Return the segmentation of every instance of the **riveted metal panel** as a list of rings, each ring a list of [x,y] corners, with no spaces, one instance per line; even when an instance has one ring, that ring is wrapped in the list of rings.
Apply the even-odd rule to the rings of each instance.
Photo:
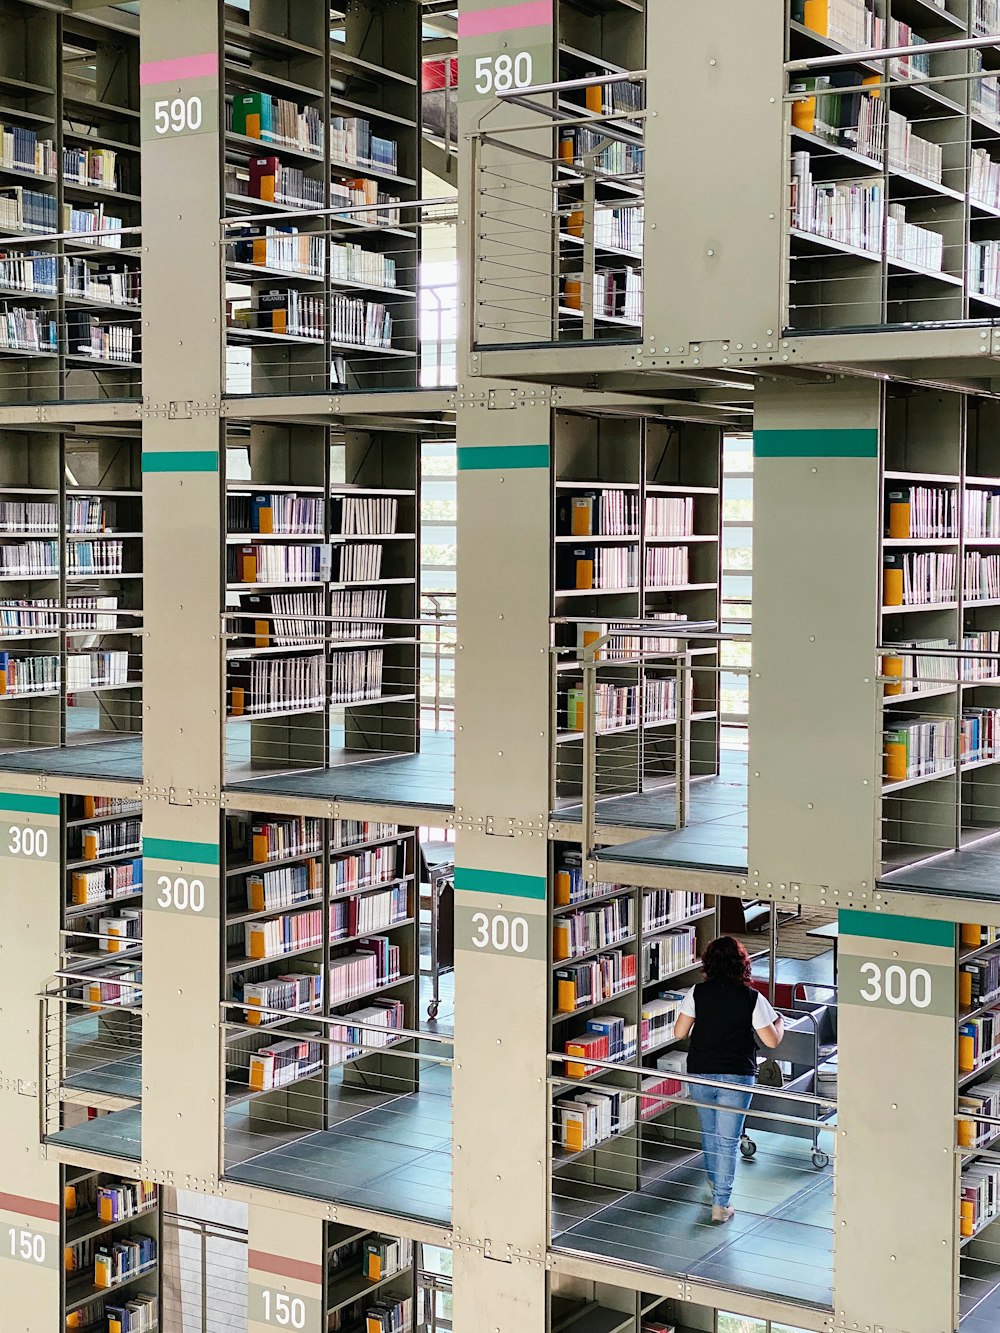
[[[755,456],[754,648],[750,689],[749,864],[750,880],[770,892],[794,882],[823,885],[840,892],[842,905],[874,887],[879,759],[876,670],[879,573],[879,495],[878,446],[880,390],[876,383],[849,380],[808,386],[767,381],[759,384],[755,426],[761,440]]]
[[[284,1327],[300,1329],[305,1333],[323,1333],[326,1327],[323,1315],[325,1256],[325,1225],[322,1219],[293,1214],[255,1202],[249,1208],[249,1246],[248,1333],[273,1333],[274,1329]]]

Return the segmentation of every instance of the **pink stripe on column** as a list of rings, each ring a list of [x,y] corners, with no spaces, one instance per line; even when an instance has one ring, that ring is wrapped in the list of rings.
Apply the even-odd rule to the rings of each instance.
[[[250,1249],[248,1256],[249,1268],[254,1271],[261,1271],[289,1278],[297,1279],[316,1285],[322,1285],[323,1269],[321,1265]]]
[[[58,1222],[60,1215],[60,1210],[57,1204],[53,1204],[13,1194],[0,1192],[0,1209],[13,1213],[50,1221]]]
[[[203,54],[150,62],[141,63],[139,72],[140,86],[148,86],[190,78],[218,75],[218,52],[210,52]]]
[[[553,19],[553,0],[523,0],[519,3],[460,14],[458,22],[458,34],[460,38],[487,35],[505,31],[552,25]]]

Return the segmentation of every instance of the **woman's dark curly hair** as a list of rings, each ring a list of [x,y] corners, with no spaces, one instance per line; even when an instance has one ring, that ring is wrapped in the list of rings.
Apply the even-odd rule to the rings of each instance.
[[[752,972],[752,961],[745,948],[734,938],[727,936],[720,936],[711,942],[705,950],[702,961],[703,970],[708,980],[734,984],[750,984]]]

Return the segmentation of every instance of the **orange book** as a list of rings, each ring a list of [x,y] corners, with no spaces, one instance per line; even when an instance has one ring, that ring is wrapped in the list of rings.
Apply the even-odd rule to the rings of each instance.
[[[599,115],[604,114],[604,90],[602,85],[599,84],[588,87],[585,91],[585,103],[586,109]]]
[[[563,1110],[563,1136],[564,1146],[571,1152],[579,1152],[583,1150],[583,1112]]]
[[[566,1076],[570,1078],[582,1078],[586,1076],[587,1066],[582,1060],[588,1053],[588,1045],[582,1041],[566,1042],[565,1054],[580,1057],[580,1059],[566,1062]]]
[[[96,813],[96,804],[94,796],[89,795],[84,797],[84,817],[89,818],[95,817]]]
[[[576,1007],[576,988],[573,981],[561,980],[557,982],[557,1008],[560,1013],[572,1013]]]
[[[901,563],[896,561],[894,557],[886,557],[886,562],[883,569],[883,606],[901,606],[903,602],[903,593],[904,589],[903,570]]]
[[[254,863],[262,863],[268,861],[269,857],[269,840],[265,831],[258,833],[254,833],[252,839],[252,858]]]
[[[564,281],[564,295],[563,302],[566,308],[578,311],[582,309],[582,283],[579,277],[571,277],[567,276]]]
[[[959,1033],[958,1046],[959,1051],[958,1060],[959,1072],[968,1073],[973,1071],[975,1067],[975,1049],[973,1036],[965,1035]]]
[[[903,539],[911,537],[911,508],[909,491],[891,492],[888,499],[889,538]]]
[[[961,942],[964,947],[978,949],[982,942],[982,926],[979,924],[965,923],[961,927]]]
[[[243,686],[233,686],[231,692],[231,707],[230,716],[243,716],[245,711],[245,690]]]
[[[556,906],[568,906],[571,900],[570,896],[571,890],[571,876],[567,870],[557,870],[555,877],[554,901]]]
[[[575,564],[576,575],[575,588],[579,590],[588,590],[594,588],[594,562],[592,558],[577,557]]]
[[[567,959],[571,956],[570,945],[570,933],[568,923],[564,922],[555,922],[553,929],[553,961],[562,961]]]
[[[887,696],[897,696],[903,693],[902,683],[903,667],[902,659],[897,656],[885,656],[882,660],[882,675],[893,679],[885,684],[883,693]]]
[[[254,548],[248,547],[242,549],[240,562],[241,574],[241,581],[245,583],[257,583],[257,560]]]
[[[567,234],[574,237],[582,238],[584,234],[584,214],[583,210],[573,210],[569,216],[567,224]]]
[[[98,836],[96,832],[88,830],[84,832],[82,846],[84,860],[97,860],[99,853],[99,847]]]
[[[963,970],[959,972],[959,1002],[962,1007],[967,1008],[972,1008],[972,973],[967,970]]]
[[[270,646],[269,628],[269,622],[266,620],[255,620],[254,625],[255,647],[261,648]]]

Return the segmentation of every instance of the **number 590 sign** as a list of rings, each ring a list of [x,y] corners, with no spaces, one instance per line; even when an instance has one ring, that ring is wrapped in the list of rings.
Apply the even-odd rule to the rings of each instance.
[[[168,60],[144,63],[140,67],[141,103],[141,139],[146,142],[219,131],[219,85],[217,52]]]

